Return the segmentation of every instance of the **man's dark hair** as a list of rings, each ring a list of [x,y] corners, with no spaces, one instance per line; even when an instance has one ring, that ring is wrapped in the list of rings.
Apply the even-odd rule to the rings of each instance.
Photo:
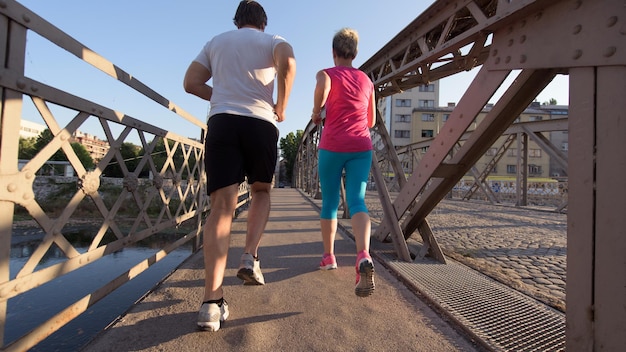
[[[260,29],[264,29],[267,25],[267,17],[266,13],[264,9],[257,1],[249,0],[244,0],[240,2],[233,19],[234,24],[239,28],[247,25],[251,25],[255,27]]]

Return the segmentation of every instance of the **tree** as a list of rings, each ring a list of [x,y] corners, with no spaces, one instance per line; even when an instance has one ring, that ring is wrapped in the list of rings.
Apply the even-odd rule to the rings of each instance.
[[[171,140],[168,140],[168,148],[171,153],[174,149],[172,160],[174,164],[174,168],[173,170],[171,163],[164,171],[163,168],[168,158],[167,150],[165,146],[164,138],[158,137],[158,139],[154,148],[151,154],[157,173],[164,172],[164,177],[168,178],[173,177],[176,172],[176,174],[181,173],[181,179],[189,179],[190,176],[186,169],[182,168],[185,161],[185,157],[183,153],[184,144],[178,144],[174,150],[175,142]],[[190,171],[195,167],[196,160],[192,153],[188,161]],[[146,152],[142,149],[139,155],[143,155]],[[144,171],[148,171],[147,164]]]
[[[136,167],[139,162],[140,148],[134,144],[129,142],[124,142],[120,147],[120,153],[123,159],[125,165],[129,172],[134,172]],[[104,171],[104,174],[108,177],[113,177],[120,178],[124,177],[123,173],[118,160],[115,158],[109,162]]]
[[[54,137],[53,133],[48,129],[44,129],[37,137],[34,146],[34,151],[33,155],[35,155],[51,142]],[[67,159],[62,149],[58,149],[48,160],[59,161],[66,161]]]
[[[281,150],[281,156],[285,160],[286,168],[286,172],[287,180],[291,182],[297,154],[299,146],[301,142],[303,134],[303,130],[297,130],[295,134],[291,132],[285,137],[280,139],[279,145]]]
[[[33,158],[37,151],[35,149],[36,138],[34,137],[25,138],[19,137],[18,158],[20,159],[29,160]]]
[[[553,98],[551,98],[548,102],[544,102],[543,105],[557,105],[557,100]]]
[[[25,159],[30,159],[36,155],[40,151],[51,142],[54,136],[49,129],[45,129],[35,138],[30,138],[23,141],[20,138],[20,146],[19,157]],[[93,169],[94,163],[92,158],[86,149],[82,144],[75,142],[69,144],[70,145],[83,166],[87,170]],[[67,156],[61,148],[51,156],[49,160],[56,161],[68,161]]]
[[[74,143],[71,143],[72,148],[83,166],[86,170],[92,170],[94,167],[94,163],[93,159],[85,147],[81,144],[77,142],[72,142]]]

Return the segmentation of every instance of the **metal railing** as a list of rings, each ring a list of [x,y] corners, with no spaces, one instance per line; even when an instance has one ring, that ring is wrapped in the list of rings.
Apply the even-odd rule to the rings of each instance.
[[[205,186],[203,141],[206,131],[206,124],[145,85],[137,79],[15,1],[3,0],[0,4],[0,86],[2,99],[0,107],[0,260],[0,346],[7,351],[28,350],[78,316],[104,297],[145,270],[182,245],[192,241],[194,250],[201,246],[202,220],[210,208]],[[31,31],[135,90],[163,107],[163,113],[173,113],[195,133],[195,138],[182,136],[25,76],[27,36]],[[120,250],[168,229],[184,225],[188,231],[103,286],[78,300],[25,335],[13,341],[5,342],[5,327],[10,323],[6,301]],[[50,207],[36,189],[43,177],[38,172],[57,151],[62,151],[77,176],[68,179],[70,192],[60,207]],[[31,101],[54,138],[20,169],[18,162],[19,131],[23,105]],[[92,170],[85,167],[71,145],[72,136],[88,121],[101,126],[109,149]],[[21,219],[30,220],[41,234],[40,241],[23,266],[15,273],[10,272],[9,265],[13,231],[18,212]],[[67,225],[84,215],[85,205],[90,209],[89,221],[97,228],[90,236],[91,242],[86,250],[77,249],[65,235]],[[131,135],[137,137],[143,152],[131,167],[120,151],[124,143],[130,143]],[[123,176],[112,189],[102,173],[109,164],[118,164]],[[39,264],[50,250],[59,250],[65,258],[60,263],[45,267]],[[238,208],[244,206],[249,198],[246,184],[240,188]],[[74,116],[66,123],[57,115],[60,106]],[[159,144],[164,150],[154,153]]]

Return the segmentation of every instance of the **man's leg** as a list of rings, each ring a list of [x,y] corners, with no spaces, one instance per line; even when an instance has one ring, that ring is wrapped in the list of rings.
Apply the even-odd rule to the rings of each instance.
[[[269,216],[270,206],[270,195],[271,183],[255,182],[251,186],[250,191],[251,203],[248,211],[246,241],[238,272],[237,277],[243,280],[245,285],[264,285],[265,281],[260,266],[260,262],[258,258],[258,250],[261,238],[264,231]]]
[[[225,271],[230,238],[232,221],[237,201],[238,184],[234,184],[217,190],[210,194],[211,203],[211,207],[209,215],[204,226],[203,238],[203,249],[205,269],[205,289],[204,300],[215,300],[223,297],[222,285]]]
[[[271,184],[262,182],[256,182],[251,185],[250,191],[251,201],[248,212],[246,240],[244,251],[245,252],[257,257],[260,241],[268,220],[271,206],[270,194]]]

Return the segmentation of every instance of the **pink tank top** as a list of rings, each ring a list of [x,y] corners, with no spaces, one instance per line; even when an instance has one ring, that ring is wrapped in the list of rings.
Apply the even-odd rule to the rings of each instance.
[[[367,117],[374,85],[365,73],[355,68],[339,66],[323,70],[331,77],[331,88],[325,104],[326,116],[319,145],[319,149],[337,152],[359,152],[372,150],[372,145]]]

